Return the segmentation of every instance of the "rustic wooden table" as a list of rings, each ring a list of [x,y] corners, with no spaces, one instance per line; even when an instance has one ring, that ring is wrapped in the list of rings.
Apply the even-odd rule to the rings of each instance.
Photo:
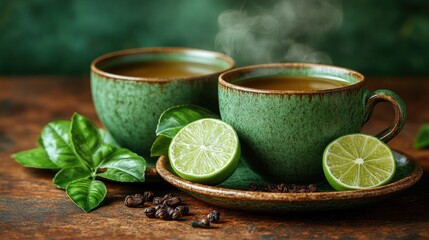
[[[320,238],[329,239],[378,239],[382,238],[395,239],[404,239],[429,238],[429,150],[412,150],[412,142],[420,125],[429,121],[429,79],[398,78],[393,80],[383,79],[369,79],[369,89],[386,88],[397,92],[408,105],[408,118],[405,128],[389,145],[394,149],[407,153],[421,162],[425,172],[421,181],[411,188],[385,201],[356,209],[331,212],[280,215],[256,214],[227,209],[220,209],[224,222],[209,229],[193,229],[190,225],[193,220],[202,217],[216,207],[201,202],[167,184],[123,184],[108,182],[108,194],[101,207],[90,213],[84,213],[68,199],[64,191],[56,189],[51,181],[55,173],[48,171],[24,168],[17,163],[10,157],[11,153],[33,148],[43,126],[49,121],[70,118],[73,112],[78,112],[99,123],[92,103],[88,78],[25,77],[0,77],[0,239],[47,238],[70,238],[77,239],[100,238],[113,238],[127,236],[147,239],[162,238],[187,239],[275,239],[279,238],[308,239]],[[126,194],[141,193],[147,190],[151,190],[160,195],[170,192],[181,197],[190,206],[193,214],[182,221],[167,221],[145,218],[142,209],[127,208],[122,204]],[[393,112],[387,104],[381,104],[376,109],[373,118],[364,128],[364,132],[375,133],[387,126],[392,119]]]

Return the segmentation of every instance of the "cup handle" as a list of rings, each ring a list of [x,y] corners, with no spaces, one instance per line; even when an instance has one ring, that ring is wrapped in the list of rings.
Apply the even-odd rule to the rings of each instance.
[[[376,135],[379,139],[386,143],[390,141],[394,137],[401,131],[405,123],[406,115],[406,107],[404,101],[395,93],[389,90],[382,89],[380,90],[376,90],[371,92],[366,104],[365,115],[365,124],[369,120],[377,103],[382,102],[387,102],[391,104],[394,110],[394,119],[392,124],[387,128],[382,131]]]

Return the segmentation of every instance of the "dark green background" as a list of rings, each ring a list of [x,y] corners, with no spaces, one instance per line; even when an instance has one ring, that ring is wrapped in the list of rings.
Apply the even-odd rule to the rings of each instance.
[[[80,0],[70,1],[48,0],[0,0],[0,75],[41,74],[80,75],[88,73],[91,60],[107,52],[129,48],[159,46],[181,46],[217,50],[214,39],[219,29],[217,20],[220,13],[228,9],[244,9],[262,4],[267,7],[279,1],[196,0],[160,0],[152,1],[122,0]],[[352,68],[368,75],[383,75],[387,76],[406,75],[429,75],[429,1],[425,0],[345,0],[340,1],[343,11],[343,20],[340,28],[321,38],[310,40],[311,47],[329,54],[332,60],[332,64]],[[235,57],[239,65],[247,64],[246,55],[242,54]]]

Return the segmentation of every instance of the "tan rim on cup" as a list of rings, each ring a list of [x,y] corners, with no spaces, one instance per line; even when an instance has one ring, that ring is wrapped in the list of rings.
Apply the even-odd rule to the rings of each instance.
[[[346,68],[328,65],[305,63],[275,63],[273,64],[262,64],[243,67],[233,69],[224,73],[219,76],[219,84],[229,88],[249,92],[269,94],[283,94],[285,93],[302,94],[321,93],[341,91],[358,87],[366,83],[364,76],[360,73]],[[304,69],[313,70],[317,72],[321,70],[328,71],[326,75],[320,76],[315,74],[315,77],[330,78],[335,80],[335,77],[339,78],[337,75],[349,76],[357,80],[357,81],[346,86],[331,89],[315,90],[304,90],[300,91],[294,90],[271,90],[250,88],[237,85],[231,82],[230,79],[243,79],[255,77],[259,77],[258,73],[253,75],[251,73],[259,70],[268,71],[259,76],[270,75],[266,73],[272,69],[280,69],[278,68],[297,69]]]
[[[188,80],[190,81],[204,77],[210,78],[211,77],[216,76],[225,71],[231,70],[235,65],[235,61],[230,57],[226,55],[216,52],[206,50],[194,49],[190,48],[170,47],[156,47],[154,48],[144,48],[130,49],[109,53],[101,56],[95,59],[91,64],[91,71],[96,74],[104,77],[117,79],[120,80],[147,81],[145,82],[164,82],[174,80]],[[180,77],[158,78],[133,77],[113,74],[103,70],[100,67],[112,60],[116,58],[127,57],[135,55],[155,53],[153,54],[160,53],[183,54],[198,58],[205,59],[209,58],[216,59],[225,62],[229,66],[221,70],[209,74],[205,74],[194,76]]]

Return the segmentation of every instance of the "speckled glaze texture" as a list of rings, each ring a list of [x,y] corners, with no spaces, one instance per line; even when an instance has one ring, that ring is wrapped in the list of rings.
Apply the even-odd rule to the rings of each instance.
[[[208,79],[189,82],[190,81],[170,81],[166,83],[159,83],[132,81],[124,81],[102,77],[92,73],[91,86],[92,94],[97,113],[103,123],[120,145],[142,153],[147,154],[155,138],[155,131],[158,119],[162,112],[169,107],[179,104],[191,103],[203,106],[214,108],[213,104],[216,100],[215,91],[216,93],[216,83],[212,79]]]
[[[322,160],[323,151],[330,142],[339,137],[347,134],[360,132],[365,121],[369,116],[372,109],[367,107],[367,100],[374,96],[366,87],[360,74],[351,71],[349,80],[351,84],[345,87],[332,90],[310,91],[273,91],[265,90],[261,91],[243,88],[233,84],[234,78],[241,78],[253,72],[254,68],[250,67],[242,69],[236,69],[224,74],[220,77],[228,80],[219,83],[219,103],[221,116],[224,121],[232,125],[239,135],[243,149],[243,159],[251,169],[271,182],[285,182],[304,183],[313,182],[323,179]],[[288,74],[287,70],[292,68],[291,75],[311,75],[330,68],[321,65],[299,64],[279,64],[277,65],[259,65],[265,68],[282,69],[283,74]],[[403,123],[403,119],[399,122]]]
[[[267,184],[261,177],[250,170],[244,164],[240,164],[236,171],[228,180],[217,186],[210,186],[191,182],[176,176],[170,167],[168,158],[164,156],[160,157],[156,164],[157,171],[164,180],[176,187],[185,191],[200,200],[217,206],[246,211],[281,214],[279,213],[302,212],[323,211],[353,208],[383,200],[399,192],[412,186],[419,181],[423,174],[423,171],[419,163],[410,157],[402,153],[394,152],[397,163],[397,168],[392,182],[386,185],[366,190],[342,191],[336,191],[325,181],[318,183],[318,192],[308,193],[280,193],[258,192],[248,191],[248,184],[255,183],[261,186]]]
[[[359,132],[363,124],[365,107],[362,101],[369,92],[364,89],[352,89],[348,91],[316,95],[312,94],[292,95],[269,95],[245,92],[238,90],[221,88],[220,93],[220,108],[222,119],[233,126],[241,138],[247,164],[256,172],[262,174],[265,178],[280,181],[294,182],[313,181],[322,178],[322,157],[325,147],[336,138],[345,134]]]
[[[93,70],[91,74],[91,91],[96,111],[101,121],[121,146],[128,148],[146,157],[149,156],[151,146],[155,138],[155,132],[158,119],[162,112],[169,107],[180,104],[194,104],[206,107],[218,113],[217,88],[217,78],[220,73],[194,77],[177,79],[129,79],[113,75],[100,73]],[[186,49],[167,48],[169,49],[160,48],[155,51],[188,51]],[[228,59],[224,61],[230,65],[227,69],[232,68],[233,64],[232,60]]]

